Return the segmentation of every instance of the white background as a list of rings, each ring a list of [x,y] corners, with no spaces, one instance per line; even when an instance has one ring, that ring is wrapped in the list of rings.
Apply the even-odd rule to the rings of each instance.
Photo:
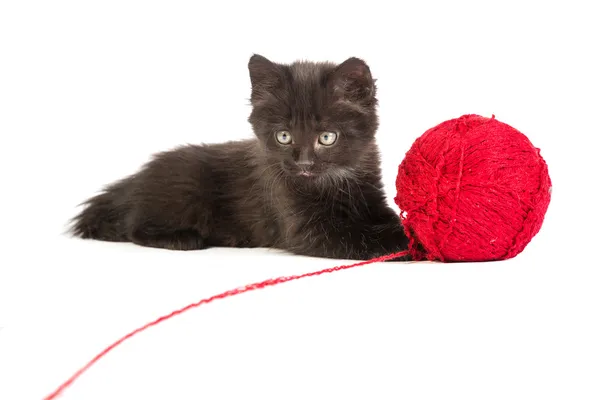
[[[201,2],[165,1],[5,1],[0,3],[0,156],[2,225],[0,244],[0,400],[41,399],[111,342],[148,321],[197,300],[247,283],[334,266],[343,261],[300,258],[265,250],[209,250],[181,253],[73,239],[62,234],[78,203],[113,180],[135,171],[153,153],[185,143],[218,142],[250,137],[248,58],[255,52],[282,63],[300,59],[342,61],[353,55],[366,59],[378,81],[381,123],[378,139],[381,144],[385,182],[391,205],[396,169],[414,139],[437,123],[468,113],[495,116],[525,133],[547,160],[554,185],[552,202],[541,231],[521,255],[506,262],[479,264],[385,263],[287,284],[211,304],[164,323],[117,348],[65,391],[63,399],[462,399],[600,399],[600,305],[597,216],[600,69],[598,15],[591,1],[414,2],[294,1]]]

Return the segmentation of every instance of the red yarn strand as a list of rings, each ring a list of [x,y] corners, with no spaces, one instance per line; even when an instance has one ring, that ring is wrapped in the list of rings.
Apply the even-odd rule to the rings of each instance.
[[[409,254],[408,250],[391,254],[352,264],[334,267],[299,275],[285,276],[270,279],[260,282],[254,283],[221,293],[186,306],[161,317],[131,332],[114,342],[99,353],[92,359],[49,395],[44,398],[44,400],[51,400],[55,399],[60,395],[70,386],[87,370],[112,350],[127,340],[153,326],[170,319],[189,310],[214,301],[230,297],[244,293],[291,281],[349,269],[405,256]]]

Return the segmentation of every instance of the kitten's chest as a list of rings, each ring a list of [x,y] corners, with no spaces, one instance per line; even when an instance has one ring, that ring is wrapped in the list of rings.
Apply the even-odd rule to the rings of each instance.
[[[273,190],[268,193],[256,186],[248,191],[248,196],[240,201],[238,205],[238,211],[240,216],[240,220],[250,233],[254,245],[260,247],[276,247],[281,240],[282,234],[282,217],[279,198],[277,190]]]
[[[315,238],[317,233],[322,232],[331,228],[329,208],[327,202],[323,202],[317,197],[305,198],[301,196],[289,196],[280,202],[278,209],[280,222],[280,240],[287,246],[296,244],[300,241],[301,242],[309,243]]]
[[[298,236],[309,236],[317,232],[326,233],[342,229],[351,221],[362,221],[365,217],[365,209],[369,209],[363,197],[344,191],[329,190],[324,192],[319,192],[309,195],[289,197],[282,213],[282,223],[288,240],[297,239]]]

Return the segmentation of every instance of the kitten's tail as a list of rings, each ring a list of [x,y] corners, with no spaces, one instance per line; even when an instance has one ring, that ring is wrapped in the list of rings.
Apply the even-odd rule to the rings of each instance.
[[[122,181],[107,187],[102,193],[90,198],[79,205],[83,207],[82,211],[70,220],[71,224],[69,231],[73,235],[81,238],[108,241],[127,241],[127,232],[125,220],[128,210],[125,194],[126,182]]]

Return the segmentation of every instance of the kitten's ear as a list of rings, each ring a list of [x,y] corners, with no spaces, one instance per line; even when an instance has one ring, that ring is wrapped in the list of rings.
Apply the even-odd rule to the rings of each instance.
[[[347,100],[362,102],[374,99],[376,91],[375,82],[371,74],[369,66],[361,59],[355,57],[351,57],[336,67],[331,74],[329,80],[329,84],[335,96],[339,96]]]
[[[279,67],[274,63],[263,56],[255,53],[249,60],[248,65],[251,83],[253,90],[269,89],[276,85],[280,76]]]

